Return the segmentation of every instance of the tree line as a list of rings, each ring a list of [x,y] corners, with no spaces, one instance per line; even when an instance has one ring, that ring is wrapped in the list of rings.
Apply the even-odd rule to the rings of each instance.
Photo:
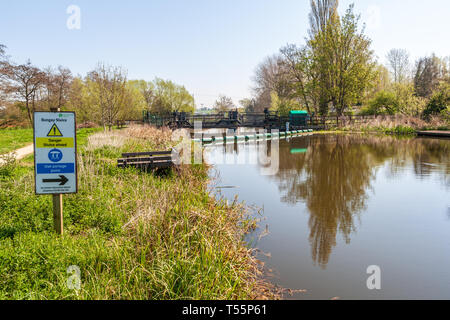
[[[310,0],[309,29],[303,44],[288,44],[259,64],[253,76],[254,87],[252,97],[238,101],[243,112],[262,112],[266,107],[285,115],[292,109],[302,109],[316,115],[329,115],[360,114],[364,115],[397,114],[428,118],[432,115],[440,115],[449,120],[450,88],[450,57],[442,58],[433,55],[420,58],[412,65],[407,51],[403,49],[393,49],[387,54],[384,65],[377,60],[371,47],[371,40],[367,37],[359,15],[354,13],[354,6],[350,5],[342,16],[338,13],[339,0]],[[77,111],[78,120],[83,122],[90,121],[109,128],[118,119],[140,119],[143,109],[155,114],[167,114],[175,111],[194,112],[195,108],[194,99],[184,86],[158,78],[152,81],[138,80],[129,80],[125,69],[100,63],[84,76],[73,76],[68,68],[63,67],[39,69],[29,61],[23,64],[11,62],[5,51],[6,47],[0,44],[0,119],[27,119],[31,124],[33,111],[55,108]],[[232,99],[221,94],[212,107],[213,113],[237,109]]]
[[[185,87],[168,80],[157,78],[152,81],[138,80],[128,80],[126,69],[100,63],[91,71],[84,76],[74,76],[68,68],[61,66],[42,69],[34,65],[30,61],[20,64],[11,61],[7,54],[5,45],[0,45],[0,123],[24,124],[23,119],[27,119],[27,124],[32,125],[34,111],[47,111],[54,109],[77,111],[77,121],[111,128],[117,120],[141,119],[143,110],[148,110],[155,114],[164,114],[176,111],[194,112],[194,98]]]
[[[304,109],[317,115],[370,114],[394,114],[398,113],[414,116],[428,116],[432,114],[441,114],[448,117],[450,98],[450,58],[438,58],[434,55],[420,58],[411,66],[408,53],[402,49],[393,49],[387,54],[385,66],[378,62],[371,47],[371,41],[364,33],[364,25],[361,25],[360,16],[354,13],[354,8],[351,4],[341,17],[338,13],[339,0],[311,0],[311,12],[309,16],[309,29],[304,45],[289,44],[282,48],[278,53],[268,57],[255,69],[254,79],[253,97],[240,102],[246,111],[261,111],[268,107],[284,115],[293,109]]]

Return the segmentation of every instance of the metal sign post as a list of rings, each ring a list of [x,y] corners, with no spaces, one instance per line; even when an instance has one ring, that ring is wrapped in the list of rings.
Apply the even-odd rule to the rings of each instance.
[[[59,234],[63,235],[63,209],[62,194],[73,193],[77,193],[77,174],[76,151],[76,133],[75,112],[34,112],[34,157],[35,179],[35,191],[36,195],[53,194],[53,212],[55,231]]]

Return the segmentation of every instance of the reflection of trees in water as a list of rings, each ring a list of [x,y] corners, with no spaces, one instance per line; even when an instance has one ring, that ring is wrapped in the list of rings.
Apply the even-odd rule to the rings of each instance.
[[[375,169],[388,161],[391,174],[395,176],[400,168],[404,167],[408,161],[412,161],[415,173],[421,177],[444,165],[445,169],[439,171],[445,179],[450,171],[449,158],[450,142],[445,140],[407,139],[399,139],[391,137],[383,137],[348,135],[325,135],[315,136],[308,139],[295,139],[280,145],[280,169],[275,178],[278,182],[279,188],[282,193],[282,201],[293,204],[300,201],[305,202],[308,208],[310,215],[309,221],[311,250],[313,260],[323,267],[327,265],[332,249],[336,244],[337,232],[341,233],[346,242],[350,243],[350,233],[355,230],[355,219],[364,208],[367,197],[366,193],[375,177]],[[303,154],[290,154],[291,148],[308,148],[308,152]]]
[[[437,168],[442,168],[440,171],[440,176],[445,181],[448,177],[450,173],[450,140],[425,139],[421,139],[421,143],[417,143],[410,149],[412,161],[413,161],[415,173],[420,176],[428,176],[432,173],[437,171]],[[447,187],[449,186],[447,182]]]
[[[393,177],[397,176],[407,164],[411,164],[417,178],[422,179],[428,177],[432,174],[436,174],[447,187],[450,187],[449,179],[450,173],[450,140],[440,139],[421,138],[413,139],[398,139],[387,137],[383,139],[383,143],[375,143],[381,146],[379,149],[390,150],[387,154],[389,165],[390,175]],[[388,146],[382,146],[388,142]]]

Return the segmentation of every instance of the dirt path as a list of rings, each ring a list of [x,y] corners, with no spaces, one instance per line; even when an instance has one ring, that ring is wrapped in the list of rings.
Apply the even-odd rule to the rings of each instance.
[[[18,160],[19,160],[25,157],[30,154],[34,152],[33,144],[31,144],[22,148],[17,149],[14,151],[6,154],[7,157],[12,155],[15,154],[15,158]],[[1,165],[4,161],[4,160],[0,158],[0,163]]]

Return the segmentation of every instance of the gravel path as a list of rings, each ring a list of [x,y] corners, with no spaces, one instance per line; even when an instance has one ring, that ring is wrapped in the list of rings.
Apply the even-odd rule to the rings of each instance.
[[[15,158],[18,160],[22,159],[23,158],[32,153],[33,153],[34,149],[33,144],[31,144],[25,147],[21,148],[7,154],[9,156],[15,154]],[[4,160],[0,158],[0,164],[2,164]]]

